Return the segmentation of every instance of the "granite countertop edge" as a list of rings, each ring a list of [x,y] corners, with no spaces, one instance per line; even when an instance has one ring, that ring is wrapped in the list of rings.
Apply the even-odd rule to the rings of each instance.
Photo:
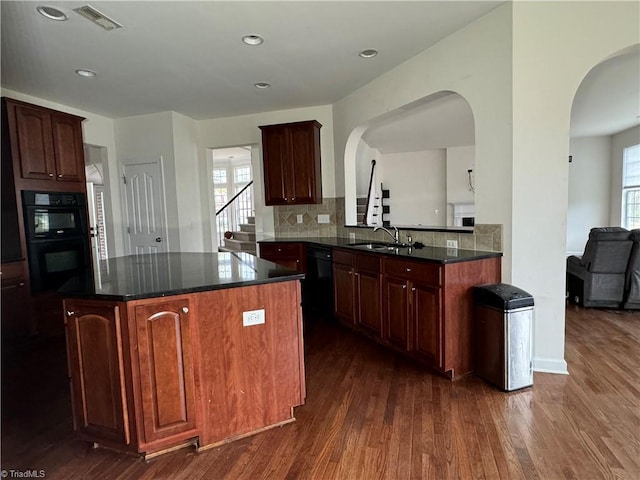
[[[504,256],[502,252],[461,249],[452,249],[444,247],[428,246],[421,248],[401,248],[394,250],[369,250],[358,246],[350,245],[355,242],[365,242],[368,240],[352,240],[342,237],[269,237],[265,236],[257,240],[258,243],[299,243],[352,250],[352,251],[357,252],[387,256],[387,257],[408,259],[443,264],[447,264],[501,257]]]

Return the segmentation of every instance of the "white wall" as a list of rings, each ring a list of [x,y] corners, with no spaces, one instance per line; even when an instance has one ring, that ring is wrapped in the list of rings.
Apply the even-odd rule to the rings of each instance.
[[[172,111],[122,118],[115,120],[116,141],[118,162],[121,174],[124,164],[137,164],[161,161],[164,189],[166,226],[167,230],[166,243],[167,251],[180,251],[180,241],[177,199],[177,190],[174,153]],[[125,194],[123,187],[120,191],[124,203]],[[126,212],[122,213],[126,223]]]
[[[390,212],[389,219],[393,225],[413,225],[440,226],[446,224],[446,149],[438,149],[416,152],[390,153],[380,155],[379,162],[376,166],[377,173],[376,178],[378,182],[382,182],[385,188],[390,190]]]
[[[511,151],[511,5],[507,4],[493,11],[337,102],[334,106],[334,117],[336,164],[336,190],[338,196],[344,195],[347,199],[355,197],[356,174],[354,153],[361,134],[372,121],[410,103],[441,91],[452,91],[464,96],[474,114],[476,143],[477,223],[504,224],[504,236],[503,279],[509,282],[511,275]],[[345,217],[355,216],[355,205],[348,201],[345,205]]]
[[[211,251],[211,248],[205,248],[204,241],[204,231],[207,227],[205,221],[209,204],[201,202],[197,145],[198,139],[198,129],[196,121],[179,113],[171,112],[172,122],[175,171],[175,179],[177,199],[178,225],[178,232],[180,239],[180,252],[196,252]],[[211,174],[207,177],[211,180]]]
[[[322,126],[320,131],[321,149],[322,195],[326,198],[336,197],[332,105],[321,106],[259,113],[248,115],[198,121],[198,164],[201,187],[201,205],[207,205],[207,209],[211,211],[207,197],[211,187],[202,182],[209,182],[211,161],[209,162],[208,149],[249,145],[261,146],[261,132],[258,126],[316,119]],[[256,229],[257,233],[274,234],[273,207],[264,206],[262,155],[259,148],[252,149],[252,161],[256,215]],[[211,221],[214,212],[208,211],[204,219],[205,223],[203,230],[205,246],[213,245],[213,240],[215,233],[215,222]]]
[[[639,2],[606,2],[516,2],[512,3],[513,45],[512,96],[513,100],[512,199],[512,282],[533,294],[536,302],[534,326],[534,365],[537,370],[559,372],[565,370],[564,351],[565,273],[566,263],[569,132],[572,102],[580,84],[591,68],[614,53],[637,43],[640,37]],[[482,191],[486,183],[478,177],[478,193]],[[482,160],[478,150],[478,168]],[[478,138],[483,134],[477,130]]]
[[[573,160],[569,165],[569,176],[567,222],[567,238],[566,255],[579,255],[583,253],[590,229],[594,227],[604,227],[609,226],[611,171],[611,136],[573,138],[570,142],[570,154]]]
[[[611,149],[611,166],[610,207],[610,224],[618,226],[621,225],[622,217],[622,182],[623,154],[624,148],[635,145],[640,144],[640,125],[616,134],[612,136]]]
[[[453,204],[475,204],[475,196],[469,185],[469,175],[468,170],[473,170],[471,174],[471,183],[475,186],[475,146],[464,146],[460,147],[450,147],[446,149],[446,191],[447,213],[447,221],[446,225],[453,225]]]
[[[109,208],[107,214],[107,222],[111,227],[108,232],[108,240],[110,251],[113,255],[120,255],[124,254],[123,236],[124,226],[121,213],[121,203],[118,189],[119,181],[119,172],[117,165],[114,125],[113,119],[60,104],[41,98],[35,97],[4,88],[0,90],[1,95],[15,99],[80,116],[86,119],[82,124],[84,144],[106,147],[107,151],[107,158],[103,164],[105,179],[105,198]]]

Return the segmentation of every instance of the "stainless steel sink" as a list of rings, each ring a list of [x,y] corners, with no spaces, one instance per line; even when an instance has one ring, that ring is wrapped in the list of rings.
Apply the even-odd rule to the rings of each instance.
[[[407,245],[401,244],[378,242],[372,241],[366,242],[362,241],[364,242],[359,242],[349,243],[348,246],[358,247],[359,248],[371,250],[393,250],[399,248],[407,247]]]

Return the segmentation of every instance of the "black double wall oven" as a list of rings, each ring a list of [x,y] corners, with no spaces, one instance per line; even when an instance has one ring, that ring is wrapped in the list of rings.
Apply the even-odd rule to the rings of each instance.
[[[90,248],[87,224],[87,214],[86,195],[78,192],[48,192],[22,191],[28,260],[32,292],[38,292],[57,289],[69,278],[82,272],[90,266]]]

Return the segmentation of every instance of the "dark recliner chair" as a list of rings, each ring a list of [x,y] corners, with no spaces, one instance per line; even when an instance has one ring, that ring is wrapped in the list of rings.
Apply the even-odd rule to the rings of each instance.
[[[631,231],[630,239],[633,241],[633,245],[627,269],[626,277],[625,296],[624,309],[640,309],[640,229],[636,229]]]
[[[626,274],[633,243],[628,230],[620,227],[591,228],[583,256],[570,256],[567,260],[567,288],[569,300],[586,307],[594,307],[621,308],[625,299],[625,290]]]

